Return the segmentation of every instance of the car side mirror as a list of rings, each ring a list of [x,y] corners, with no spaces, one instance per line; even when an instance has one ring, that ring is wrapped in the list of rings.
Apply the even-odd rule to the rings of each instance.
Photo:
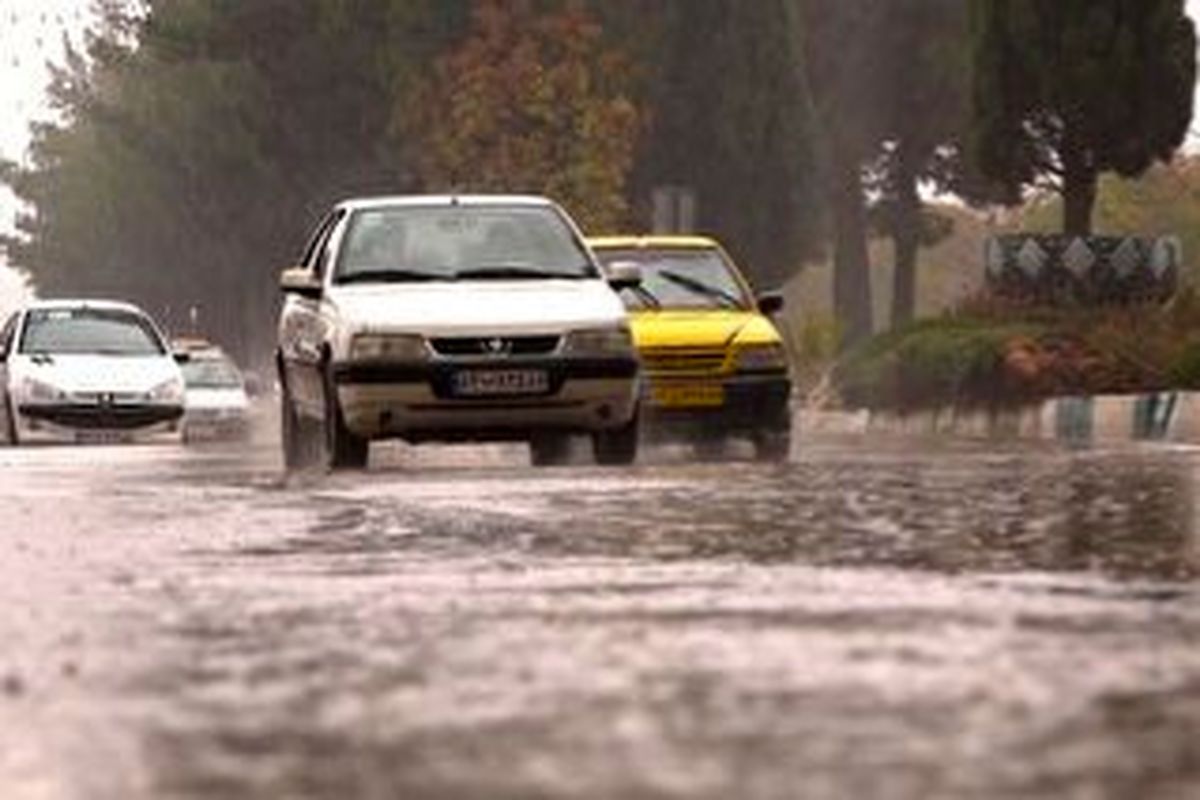
[[[322,285],[309,269],[298,267],[286,269],[281,275],[280,287],[283,292],[314,300],[320,299],[322,295]]]
[[[192,359],[191,354],[185,351],[174,351],[172,354],[174,360],[177,364],[182,365],[190,363]]]
[[[760,312],[767,315],[773,315],[782,311],[785,306],[785,301],[783,295],[778,292],[765,292],[758,296],[757,301]]]
[[[639,287],[643,281],[643,275],[641,267],[638,263],[631,261],[615,261],[605,266],[605,276],[608,283],[616,291]]]

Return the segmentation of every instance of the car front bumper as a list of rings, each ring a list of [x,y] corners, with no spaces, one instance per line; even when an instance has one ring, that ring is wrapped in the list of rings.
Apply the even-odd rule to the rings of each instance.
[[[646,395],[643,401],[643,414],[646,432],[653,437],[743,435],[764,431],[787,431],[791,425],[791,381],[785,372],[774,373],[744,374],[705,379],[650,377],[646,383]],[[662,390],[690,385],[720,387],[721,402],[705,405],[671,405],[655,401]]]
[[[15,423],[19,439],[23,442],[100,441],[130,441],[178,433],[184,412],[182,406],[159,404],[113,404],[109,405],[68,403],[27,404],[17,407]]]
[[[411,441],[445,441],[522,440],[534,433],[548,430],[583,433],[614,429],[627,424],[637,411],[639,392],[639,364],[635,358],[568,359],[564,358],[532,358],[489,362],[437,362],[425,365],[347,364],[335,366],[333,374],[346,426],[355,434],[371,438],[402,438]],[[456,397],[454,387],[455,374],[465,371],[513,371],[545,372],[547,383],[546,391],[506,396]]]

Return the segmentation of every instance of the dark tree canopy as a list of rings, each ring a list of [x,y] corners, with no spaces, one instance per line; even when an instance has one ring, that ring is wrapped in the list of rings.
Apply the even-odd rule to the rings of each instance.
[[[1186,137],[1191,120],[1196,71],[1196,34],[1181,0],[972,0],[974,59],[974,152],[985,175],[997,182],[1014,202],[1026,186],[1051,186],[1064,195],[1064,230],[1073,234],[1089,233],[1098,175],[1111,171],[1130,178],[1141,174],[1156,161],[1168,161]]]
[[[643,219],[650,218],[644,204],[655,186],[670,185],[694,187],[697,194],[698,226],[722,238],[759,284],[776,284],[790,277],[806,257],[819,251],[822,210],[812,138],[812,123],[796,71],[785,0],[687,0],[683,2],[645,2],[641,0],[597,0],[594,4],[616,41],[628,48],[641,72],[641,102],[649,120],[634,169],[634,191]]]

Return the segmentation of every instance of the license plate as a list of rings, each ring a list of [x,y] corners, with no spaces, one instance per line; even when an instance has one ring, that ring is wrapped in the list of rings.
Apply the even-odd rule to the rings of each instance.
[[[514,396],[543,394],[549,391],[549,376],[544,370],[475,370],[459,372],[454,375],[453,388],[455,395],[465,397]]]
[[[681,384],[652,386],[652,400],[654,405],[665,408],[710,408],[723,406],[725,402],[725,396],[724,387],[719,384],[703,383],[705,384]]]

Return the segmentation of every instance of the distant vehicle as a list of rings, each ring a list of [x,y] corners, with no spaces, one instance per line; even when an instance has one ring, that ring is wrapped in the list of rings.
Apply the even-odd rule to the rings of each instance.
[[[597,462],[622,465],[635,461],[638,444],[638,362],[624,309],[613,288],[635,284],[635,270],[605,279],[573,222],[560,207],[543,198],[510,196],[430,197],[358,199],[338,206],[319,226],[299,267],[283,273],[281,285],[286,297],[279,324],[278,362],[285,461],[295,467],[321,457],[331,468],[365,466],[371,441],[392,438],[410,441],[527,441],[535,464],[556,464],[567,457],[572,434],[590,434]]]
[[[40,441],[114,442],[157,434],[177,434],[184,411],[184,382],[179,368],[159,329],[145,312],[130,304],[109,301],[59,300],[31,303],[11,316],[0,333],[0,425],[9,444]]]
[[[245,437],[249,430],[249,398],[244,376],[229,356],[218,347],[205,343],[199,344],[176,341],[173,345],[177,352],[186,352],[188,357],[181,366],[185,385],[185,413],[183,425],[183,437],[185,442],[213,439],[236,439]]]
[[[791,432],[789,360],[782,338],[767,315],[782,309],[782,297],[776,293],[754,297],[745,278],[719,243],[707,237],[611,237],[590,239],[589,244],[606,268],[639,269],[642,283],[624,290],[623,297],[631,316],[633,333],[646,373],[644,405],[648,435],[689,439],[704,456],[720,453],[729,437],[749,438],[761,460],[785,460],[790,450]]]

